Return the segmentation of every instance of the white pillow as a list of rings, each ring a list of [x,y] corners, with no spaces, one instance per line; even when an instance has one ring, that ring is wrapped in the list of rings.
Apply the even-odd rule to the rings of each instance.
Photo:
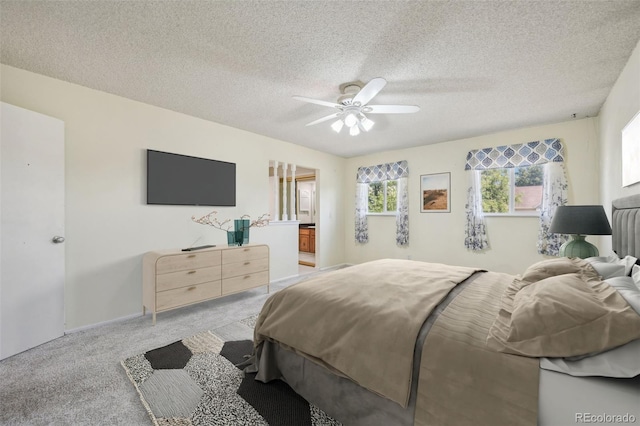
[[[632,273],[631,275],[634,282],[639,289],[640,287],[640,266],[638,265],[634,265],[632,269]]]
[[[606,257],[592,257],[584,259],[589,262],[594,268],[605,280],[612,277],[625,276],[630,276],[631,270],[637,260],[634,256],[626,256],[622,259],[619,259],[614,253]]]
[[[603,281],[616,289],[618,292],[636,312],[640,315],[640,289],[634,282],[633,278],[628,276],[622,277],[612,277]]]
[[[573,376],[595,376],[625,378],[631,378],[640,375],[640,339],[637,339],[624,345],[599,354],[574,361],[564,358],[540,358],[540,368],[563,373]]]

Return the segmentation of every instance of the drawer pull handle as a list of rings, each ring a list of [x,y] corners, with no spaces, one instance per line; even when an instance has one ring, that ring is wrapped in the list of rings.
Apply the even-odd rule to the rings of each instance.
[[[187,291],[191,291],[196,289],[196,287],[194,286],[189,288],[188,287]]]
[[[245,266],[250,264],[250,262],[245,262],[244,264]]]
[[[194,274],[198,271],[192,270],[194,271],[189,271],[188,274]]]
[[[187,258],[193,258],[197,256],[194,254],[190,254],[192,255],[188,255]]]
[[[250,275],[246,275],[245,277],[244,275],[244,279],[247,279],[251,277]]]

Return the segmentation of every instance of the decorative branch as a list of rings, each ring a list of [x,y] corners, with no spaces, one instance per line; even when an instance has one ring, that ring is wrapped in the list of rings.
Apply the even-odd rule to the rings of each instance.
[[[229,231],[233,228],[233,223],[231,219],[227,219],[221,222],[216,217],[218,211],[213,211],[208,214],[198,219],[192,216],[192,221],[203,225],[207,225],[225,231]],[[269,214],[263,214],[255,220],[250,223],[249,227],[261,227],[265,226],[269,224]],[[250,219],[250,215],[242,215],[241,219]]]
[[[250,223],[249,227],[263,227],[268,225],[269,223],[270,215],[265,213],[260,216],[255,220],[251,222]],[[240,217],[242,218],[240,219],[250,219],[250,215],[244,215]]]

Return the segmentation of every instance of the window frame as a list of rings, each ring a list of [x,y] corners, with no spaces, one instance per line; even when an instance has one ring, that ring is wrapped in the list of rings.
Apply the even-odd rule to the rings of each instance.
[[[543,166],[534,164],[532,165],[526,166],[495,168],[497,170],[506,170],[509,180],[509,212],[502,213],[496,212],[482,212],[485,217],[531,217],[540,218],[540,210],[539,208],[534,211],[515,211],[515,187],[516,189],[515,180],[516,182],[515,170],[520,167]],[[490,169],[478,170],[481,178],[483,172]],[[480,184],[480,188],[478,189],[482,194],[482,184]],[[544,188],[544,181],[541,186]]]
[[[369,212],[369,199],[367,196],[367,208],[366,215],[371,216],[397,216],[397,201],[396,204],[396,209],[392,211],[387,210],[387,186],[388,182],[396,182],[396,189],[397,187],[399,179],[389,179],[385,180],[372,182],[367,183],[367,192],[372,184],[376,184],[378,183],[382,184],[384,189],[383,194],[383,206],[384,210],[381,212]]]

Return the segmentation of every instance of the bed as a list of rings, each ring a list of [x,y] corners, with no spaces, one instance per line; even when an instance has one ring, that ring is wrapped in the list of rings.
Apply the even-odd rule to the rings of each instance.
[[[640,316],[620,293],[604,282],[591,263],[577,259],[558,258],[539,262],[518,277],[474,268],[387,259],[349,267],[295,285],[273,295],[266,303],[256,323],[254,357],[248,370],[257,372],[257,381],[284,380],[300,395],[346,425],[565,425],[596,420],[603,424],[640,417],[640,376],[621,378],[578,376],[557,372],[584,364],[599,354],[622,348],[628,357],[630,345],[640,342]],[[618,257],[640,257],[640,195],[613,201],[613,245]],[[544,327],[526,317],[548,309],[546,297],[560,287],[571,291],[565,296],[582,312],[591,312],[590,304],[596,296],[605,310],[575,327],[553,331],[554,324],[574,320],[575,312],[556,318]],[[593,293],[582,298],[578,292],[587,290]]]

